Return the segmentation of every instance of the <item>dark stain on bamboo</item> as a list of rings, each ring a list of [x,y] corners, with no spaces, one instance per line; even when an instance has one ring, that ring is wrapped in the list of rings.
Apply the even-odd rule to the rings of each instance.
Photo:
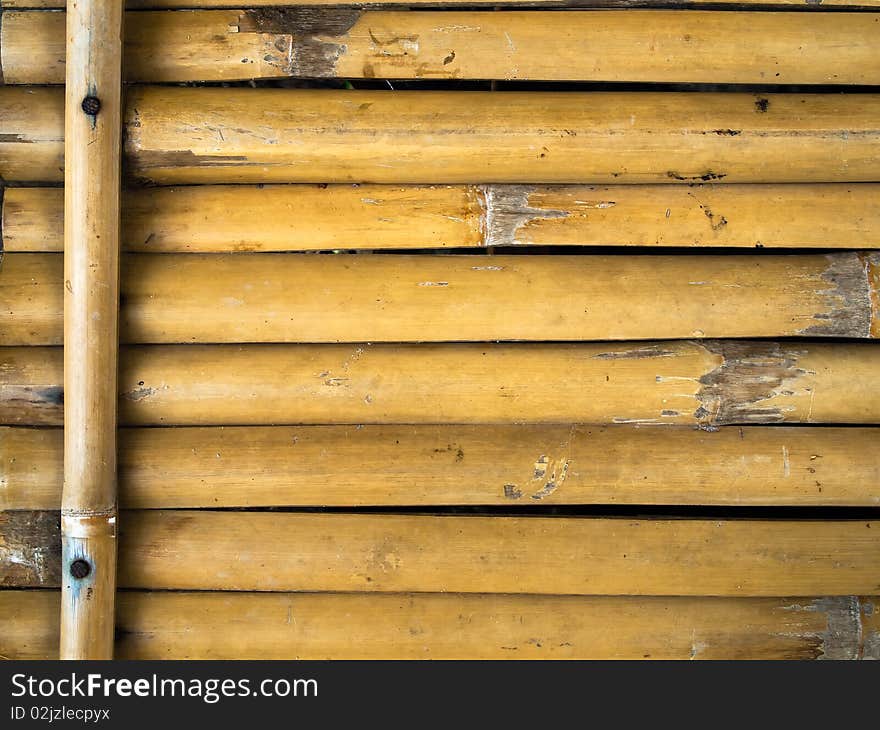
[[[0,587],[56,587],[60,585],[61,565],[60,513],[56,511],[1,511],[0,516]]]
[[[596,359],[610,360],[629,359],[647,359],[661,357],[674,357],[677,353],[655,345],[650,345],[633,349],[609,351],[592,356]]]
[[[863,623],[863,615],[870,615],[873,611],[873,603],[855,596],[833,596],[818,598],[806,604],[797,603],[787,606],[784,610],[798,613],[805,612],[824,614],[826,625],[825,630],[796,634],[797,638],[814,643],[815,650],[812,658],[820,660],[848,660],[880,658],[879,645],[876,632],[865,633]]]
[[[310,78],[335,78],[338,59],[347,50],[344,41],[347,34],[361,16],[362,12],[354,8],[320,8],[298,7],[283,8],[268,7],[243,11],[239,21],[239,32],[251,32],[277,36],[273,46],[279,51],[278,65],[286,73],[292,76]]]
[[[806,336],[820,336],[866,338],[871,337],[872,315],[872,297],[870,277],[870,259],[855,253],[828,255],[829,266],[821,276],[829,284],[828,288],[821,293],[827,297],[828,310],[812,315],[821,322],[800,330],[799,334]]]
[[[786,415],[780,406],[771,402],[776,396],[797,393],[797,381],[808,372],[798,366],[798,359],[803,353],[794,348],[784,348],[778,343],[722,341],[705,341],[702,346],[723,359],[720,365],[698,379],[701,387],[695,396],[700,404],[693,416],[700,422],[715,425],[760,423],[776,423],[786,420]]]
[[[63,387],[59,385],[33,385],[0,383],[0,424],[9,425],[21,425],[50,426],[63,425]]]

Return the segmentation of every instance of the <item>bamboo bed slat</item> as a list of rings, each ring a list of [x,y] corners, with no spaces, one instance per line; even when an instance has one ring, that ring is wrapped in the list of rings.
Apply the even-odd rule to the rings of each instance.
[[[877,84],[880,79],[880,25],[875,14],[859,13],[724,12],[680,10],[449,12],[292,8],[137,12],[128,27],[125,40],[125,76],[131,82],[224,81],[282,77],[337,78],[566,80],[657,82]],[[29,11],[5,13],[0,41],[0,57],[6,84],[58,84],[64,81],[64,16],[59,13]]]
[[[121,594],[118,600],[116,657],[127,659],[505,659],[873,659],[880,658],[880,625],[876,597],[768,598],[661,598],[443,594],[284,594],[152,593],[135,591]],[[15,659],[56,659],[58,594],[50,591],[0,591],[0,655]]]
[[[119,436],[119,501],[123,508],[211,508],[289,506],[382,506],[499,505],[514,507],[547,504],[874,506],[880,504],[880,453],[877,428],[724,427],[712,432],[684,427],[651,428],[634,426],[458,426],[332,426],[121,429]],[[0,427],[0,510],[50,510],[59,508],[62,464],[62,435],[59,429]]]
[[[874,309],[880,293],[880,253],[757,257],[751,256],[495,256],[491,258],[469,256],[313,256],[250,254],[130,254],[124,259],[121,285],[120,338],[129,343],[507,341],[627,340],[698,337],[875,337],[880,335],[880,319]],[[0,267],[0,345],[60,345],[63,332],[63,262],[60,254],[9,254]]]
[[[121,45],[123,18],[122,4],[114,0],[76,0],[69,3],[66,28],[67,60],[65,91],[65,197],[63,274],[56,287],[63,296],[64,473],[61,518],[62,555],[60,659],[111,659],[113,651],[113,621],[116,586],[116,440],[119,268],[119,215],[121,164]]]
[[[876,386],[880,348],[872,344],[706,340],[645,343],[377,345],[221,345],[131,346],[120,351],[120,422],[125,425],[216,425],[457,423],[626,423],[702,425],[792,423],[880,424],[880,390]],[[61,425],[63,400],[61,347],[8,347],[0,350],[0,425]]]
[[[880,179],[880,95],[639,92],[426,92],[162,87],[133,87],[128,93],[124,126],[128,167],[135,178],[154,184],[280,182],[472,183],[478,181],[529,183],[860,182]],[[0,86],[0,175],[8,181],[49,182],[61,180],[61,108],[59,89]]]
[[[841,595],[872,593],[880,586],[877,563],[880,546],[880,521],[861,520],[639,519],[580,517],[531,517],[235,512],[200,510],[125,511],[120,518],[119,587],[166,590],[436,592],[604,595],[722,596]],[[58,577],[56,513],[13,512],[0,513],[4,538],[0,555],[5,587],[55,587]]]
[[[122,246],[130,252],[208,252],[364,249],[393,249],[502,246],[651,246],[880,248],[880,184],[865,184],[699,185],[526,186],[500,185],[436,186],[338,185],[194,186],[127,190],[123,196]],[[5,252],[49,252],[63,249],[63,191],[52,188],[6,188],[0,230]]]

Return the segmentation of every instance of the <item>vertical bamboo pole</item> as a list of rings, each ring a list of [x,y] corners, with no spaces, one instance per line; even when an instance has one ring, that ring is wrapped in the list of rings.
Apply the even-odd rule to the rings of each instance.
[[[65,323],[64,331],[65,457],[62,503],[62,590],[60,658],[67,659],[103,659],[112,658],[116,575],[116,414],[118,333],[120,148],[121,144],[121,51],[123,0],[69,0],[67,8],[65,147]]]

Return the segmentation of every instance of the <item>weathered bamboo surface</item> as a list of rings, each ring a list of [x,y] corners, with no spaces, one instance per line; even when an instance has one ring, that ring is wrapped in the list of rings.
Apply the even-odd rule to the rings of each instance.
[[[283,594],[153,593],[135,591],[122,593],[118,600],[116,657],[127,659],[530,659],[880,659],[880,623],[876,597],[770,598],[668,598],[450,594]],[[57,658],[57,593],[46,591],[0,591],[0,655],[12,659],[48,659]]]
[[[880,175],[880,95],[639,92],[427,92],[161,87],[132,87],[124,120],[127,162],[135,179],[160,184],[196,183],[347,182],[406,183],[544,183],[845,182],[876,181]],[[56,182],[61,180],[63,106],[59,89],[0,86],[0,176],[9,181]]]
[[[293,254],[250,253],[246,254],[130,254],[122,261],[120,338],[128,343],[539,341],[626,340],[699,337],[877,337],[880,333],[876,303],[880,294],[880,253],[780,256],[500,256],[316,256]],[[0,270],[0,345],[54,345],[62,342],[64,277],[61,254],[8,254]]]
[[[820,3],[802,0],[488,0],[390,0],[386,2],[373,2],[353,1],[345,4],[355,7],[396,6],[459,6],[528,7],[539,6],[564,8],[591,7],[599,8],[664,7],[688,7],[703,5],[726,5],[753,6],[756,10],[764,7],[785,6],[787,10],[820,11],[826,7],[872,8],[880,6],[880,0],[824,0]],[[239,0],[127,0],[126,7],[130,9],[179,8],[236,8],[243,4]],[[247,7],[300,6],[339,6],[338,0],[248,0]],[[0,0],[0,8],[64,8],[64,0]]]
[[[876,84],[880,79],[880,25],[876,15],[864,13],[729,12],[676,10],[452,12],[294,8],[139,12],[133,15],[125,37],[125,71],[128,82],[220,81],[279,77],[344,78],[561,80],[660,82]],[[64,82],[64,14],[24,10],[4,14],[0,54],[6,84],[58,84]]]
[[[335,514],[236,512],[200,510],[125,511],[120,518],[119,585],[126,588],[189,590],[533,593],[538,594],[683,596],[851,595],[874,592],[878,585],[877,555],[880,550],[880,522],[867,520],[734,520]],[[0,549],[5,587],[40,587],[56,585],[58,532],[53,522],[29,512],[2,512],[4,542]]]
[[[124,508],[215,508],[289,506],[401,506],[482,505],[529,506],[547,504],[874,506],[880,504],[880,453],[877,428],[726,427],[711,431],[681,427],[653,428],[634,426],[458,426],[338,426],[121,429],[119,436],[119,500]],[[48,510],[59,509],[63,438],[59,429],[2,427],[0,433],[0,510]]]
[[[35,182],[64,182],[64,89],[40,87],[21,87],[0,85],[0,181]]]
[[[120,225],[123,7],[113,0],[71,0],[66,17],[66,67],[65,90],[64,251],[57,289],[63,296],[63,316],[60,322],[64,348],[64,470],[61,517],[62,556],[60,658],[73,660],[113,658],[113,622],[116,586],[116,438]]]
[[[194,186],[127,190],[123,196],[122,246],[130,252],[209,252],[367,249],[395,249],[502,246],[639,246],[880,248],[880,184],[865,184],[695,185],[527,186],[499,185],[435,186],[339,185]],[[6,188],[2,203],[2,245],[6,252],[49,252],[63,249],[63,192],[54,188]]]
[[[129,346],[120,351],[120,423],[127,425],[199,425],[489,423],[628,423],[698,425],[797,423],[880,424],[880,390],[876,386],[880,349],[875,344],[706,340],[629,343],[550,344],[334,345],[223,345]],[[9,347],[0,350],[0,422],[4,425],[60,425],[62,416],[62,352],[56,347]]]

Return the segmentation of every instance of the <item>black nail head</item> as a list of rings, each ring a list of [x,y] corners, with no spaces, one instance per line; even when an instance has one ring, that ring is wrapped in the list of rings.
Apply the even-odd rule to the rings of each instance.
[[[91,571],[91,566],[88,561],[81,559],[75,559],[70,566],[70,574],[76,579],[82,579],[88,576]]]
[[[93,116],[97,115],[100,110],[101,106],[100,100],[96,97],[92,96],[88,96],[83,99],[81,106],[85,113]]]

